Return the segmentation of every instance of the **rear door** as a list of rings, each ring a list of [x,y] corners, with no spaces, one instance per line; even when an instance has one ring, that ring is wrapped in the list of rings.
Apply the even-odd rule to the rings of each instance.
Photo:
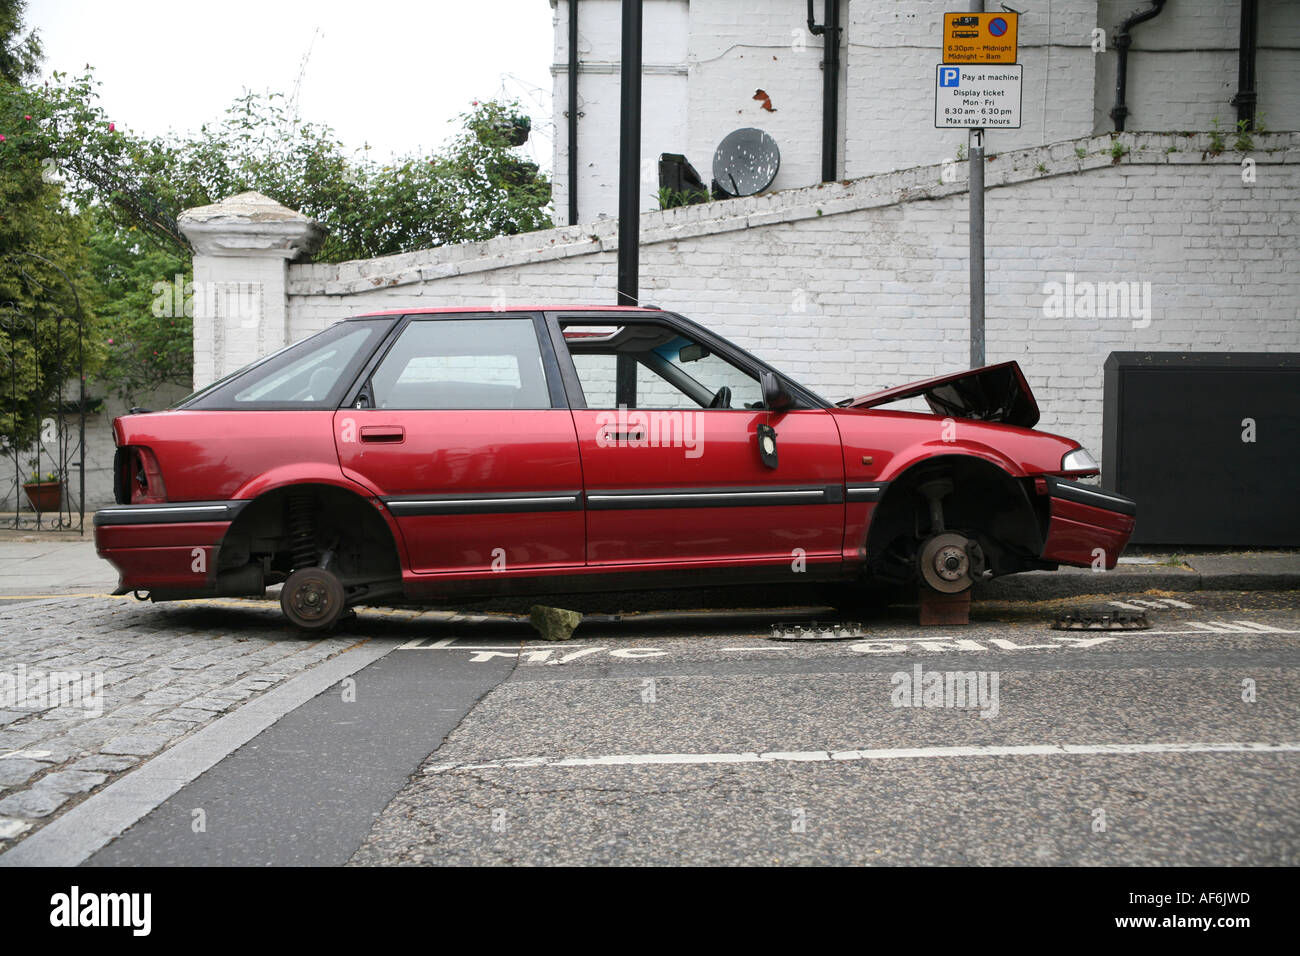
[[[410,570],[420,573],[512,572],[583,565],[585,533],[581,502],[581,469],[574,425],[557,377],[553,348],[538,315],[500,311],[481,315],[460,313],[409,317],[383,355],[375,359],[351,405],[336,413],[335,438],[344,474],[372,489],[385,503],[403,534]]]
[[[608,320],[592,313],[582,316],[554,316],[554,330],[578,387],[569,388],[584,474],[587,509],[587,558],[589,565],[786,565],[801,570],[805,564],[840,564],[844,522],[843,467],[838,428],[826,409],[808,408],[775,413],[765,410],[757,371],[719,353],[717,347],[666,317],[644,320],[622,313]],[[777,433],[778,460],[776,468],[765,465],[758,451],[758,426],[771,425]]]

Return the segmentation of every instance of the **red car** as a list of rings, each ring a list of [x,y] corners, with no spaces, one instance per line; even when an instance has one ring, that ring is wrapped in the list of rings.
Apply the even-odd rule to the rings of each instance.
[[[962,591],[979,579],[1062,564],[1112,568],[1135,525],[1134,502],[1072,479],[1098,473],[1094,459],[1073,440],[1033,430],[1039,411],[1017,363],[1008,361],[833,405],[742,349],[679,315],[651,308],[546,306],[377,313],[346,320],[200,390],[169,410],[128,415],[115,420],[117,502],[94,516],[97,551],[120,570],[120,592],[145,592],[155,601],[218,595],[258,595],[280,582],[283,612],[302,629],[327,629],[350,604],[422,602],[492,594],[820,579]],[[926,401],[929,413],[880,408],[905,399]]]

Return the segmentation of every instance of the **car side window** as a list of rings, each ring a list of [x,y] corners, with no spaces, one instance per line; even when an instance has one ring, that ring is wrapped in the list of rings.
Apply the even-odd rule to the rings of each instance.
[[[387,321],[348,321],[338,323],[316,335],[287,347],[187,398],[180,404],[195,408],[212,407],[253,408],[266,407],[317,407],[337,399],[337,395],[353,377],[369,353],[369,348],[383,333]]]
[[[621,404],[644,409],[742,409],[762,408],[762,388],[756,377],[667,326],[654,324],[600,327],[561,322],[564,336],[589,408],[614,408]]]
[[[532,318],[506,318],[498,319],[444,319],[411,321],[371,376],[372,393],[376,408],[419,410],[512,409],[543,409],[551,407],[539,343]]]

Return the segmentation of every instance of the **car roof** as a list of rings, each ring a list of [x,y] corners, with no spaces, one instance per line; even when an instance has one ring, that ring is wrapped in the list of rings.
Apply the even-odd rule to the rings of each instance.
[[[384,316],[424,314],[502,312],[536,312],[540,311],[587,312],[616,312],[641,314],[650,313],[662,313],[661,309],[651,306],[548,304],[550,305],[521,305],[495,306],[487,305],[440,307],[425,307],[374,311],[351,316],[352,320]]]

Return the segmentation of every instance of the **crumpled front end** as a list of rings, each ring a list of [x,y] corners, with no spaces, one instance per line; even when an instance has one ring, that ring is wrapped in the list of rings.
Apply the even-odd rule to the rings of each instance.
[[[1035,478],[1036,491],[1048,498],[1049,512],[1048,531],[1042,554],[1043,561],[1076,566],[1113,569],[1134,531],[1137,505],[1132,500],[1089,484],[1051,476]]]

